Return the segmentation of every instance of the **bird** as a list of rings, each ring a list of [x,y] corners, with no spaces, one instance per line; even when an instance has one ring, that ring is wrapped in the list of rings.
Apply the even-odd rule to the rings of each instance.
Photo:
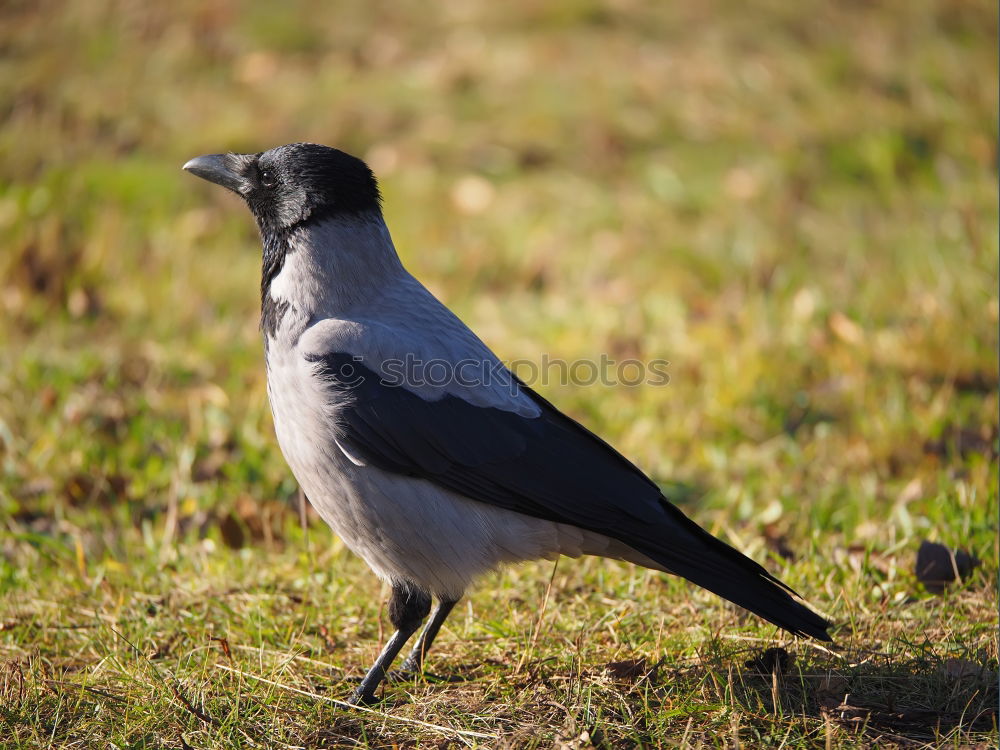
[[[268,395],[277,441],[297,482],[321,518],[391,589],[387,613],[395,631],[348,699],[354,704],[372,703],[394,660],[428,619],[397,674],[417,675],[445,619],[476,579],[510,562],[594,555],[617,559],[685,578],[793,634],[829,641],[829,623],[765,568],[698,526],[668,500],[658,485],[629,460],[522,382],[466,325],[402,265],[382,213],[382,196],[375,175],[363,160],[338,149],[311,143],[293,143],[257,153],[220,153],[194,157],[182,169],[242,196],[256,222],[262,243],[261,315]]]

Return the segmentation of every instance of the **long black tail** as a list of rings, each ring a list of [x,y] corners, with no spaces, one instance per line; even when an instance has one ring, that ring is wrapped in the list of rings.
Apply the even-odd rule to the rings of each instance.
[[[517,380],[520,387],[543,409],[543,439],[530,438],[531,448],[518,456],[519,460],[513,468],[501,463],[495,467],[506,472],[497,481],[508,488],[513,482],[519,490],[515,498],[503,497],[501,505],[518,511],[584,527],[616,538],[669,570],[741,606],[795,635],[806,635],[830,642],[828,622],[795,598],[797,594],[755,562],[699,527],[663,496],[656,484],[616,450]],[[544,481],[534,484],[524,465],[529,458],[537,468],[534,476],[549,479],[556,473],[562,478],[557,493]],[[552,500],[552,495],[574,497],[579,507],[566,505]],[[656,520],[647,503],[658,503],[665,515]]]
[[[799,595],[752,560],[707,532],[685,516],[681,511],[664,499],[663,505],[675,523],[668,533],[665,546],[644,544],[636,548],[674,573],[756,614],[790,633],[830,641],[827,631],[831,624],[795,598]]]

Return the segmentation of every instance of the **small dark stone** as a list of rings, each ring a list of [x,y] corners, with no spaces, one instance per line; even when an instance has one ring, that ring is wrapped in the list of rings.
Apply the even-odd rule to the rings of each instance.
[[[930,593],[941,594],[947,584],[959,580],[964,580],[981,562],[978,558],[962,550],[953,551],[944,545],[924,540],[918,550],[915,571],[918,579]]]

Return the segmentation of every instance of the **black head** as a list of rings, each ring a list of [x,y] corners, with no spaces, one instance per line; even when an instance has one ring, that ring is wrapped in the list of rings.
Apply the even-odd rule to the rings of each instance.
[[[286,230],[303,223],[337,215],[346,215],[379,210],[380,196],[376,180],[370,169],[362,160],[334,148],[310,143],[294,143],[255,154],[216,154],[197,157],[184,164],[184,170],[236,192],[245,199],[262,232]]]

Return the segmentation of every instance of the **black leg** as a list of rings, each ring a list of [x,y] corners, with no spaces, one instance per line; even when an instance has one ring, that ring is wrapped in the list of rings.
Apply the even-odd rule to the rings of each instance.
[[[442,625],[456,604],[457,600],[447,601],[441,600],[430,619],[420,635],[417,642],[400,667],[401,672],[420,673],[425,655],[430,649]]]
[[[392,635],[373,665],[348,700],[353,704],[364,704],[373,702],[375,691],[386,675],[391,664],[405,644],[417,629],[430,610],[431,600],[429,594],[408,585],[394,584],[389,605],[389,617],[396,630]]]

